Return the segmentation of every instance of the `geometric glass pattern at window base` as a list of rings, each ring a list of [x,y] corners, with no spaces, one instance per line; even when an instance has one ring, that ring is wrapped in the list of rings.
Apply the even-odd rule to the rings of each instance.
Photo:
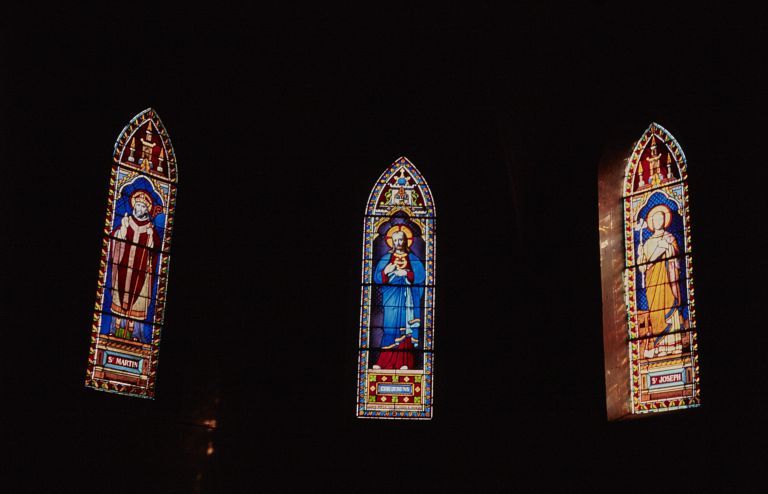
[[[164,317],[177,179],[176,157],[167,132],[156,112],[150,108],[136,115],[122,131],[115,145],[104,229],[95,306],[85,385],[99,390],[147,398],[154,398],[161,331]]]
[[[436,218],[431,191],[421,174],[411,162],[401,156],[383,173],[372,190],[367,204],[364,222],[357,397],[357,416],[361,418],[400,419],[432,419],[433,397]]]
[[[632,413],[657,412],[698,406],[700,402],[699,373],[690,219],[686,159],[681,147],[668,130],[653,122],[636,144],[627,164],[624,183],[624,233],[625,259],[624,282],[628,322]]]

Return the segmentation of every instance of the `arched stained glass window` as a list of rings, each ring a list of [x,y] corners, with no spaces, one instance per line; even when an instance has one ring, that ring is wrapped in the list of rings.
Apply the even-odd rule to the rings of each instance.
[[[433,398],[432,394],[434,329],[435,253],[436,243],[435,210],[431,192],[424,178],[410,161],[401,156],[382,174],[370,194],[365,214],[364,225],[358,376],[357,417],[399,419],[431,419]]]
[[[85,385],[96,389],[134,396],[153,398],[167,285],[177,178],[176,157],[168,134],[156,112],[150,108],[136,115],[122,131],[115,145],[103,239],[98,283],[86,380]]]
[[[634,414],[678,409],[698,406],[700,398],[690,224],[686,158],[679,144],[668,130],[653,122],[636,144],[627,162],[623,182],[623,262],[613,264],[621,267],[623,286],[624,325],[604,328],[606,342],[610,339],[609,331],[624,332],[624,352],[628,351],[628,359],[620,359],[613,362],[626,362],[624,374],[630,385],[613,388],[629,390],[627,411]],[[609,396],[611,391],[611,383],[621,379],[621,368],[609,369],[610,349],[606,343],[607,381]],[[606,319],[606,288],[604,271],[604,323]],[[612,270],[603,258],[603,271]],[[610,395],[608,416],[612,416]],[[608,242],[607,238],[601,243],[601,249]],[[621,415],[614,409],[613,416]]]

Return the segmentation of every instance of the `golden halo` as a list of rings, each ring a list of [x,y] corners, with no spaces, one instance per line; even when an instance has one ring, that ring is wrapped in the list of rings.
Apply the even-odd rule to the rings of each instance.
[[[386,233],[385,238],[387,245],[391,248],[393,248],[392,234],[396,232],[401,231],[406,235],[407,243],[408,247],[410,248],[413,242],[413,233],[409,227],[402,225],[395,225],[389,229]]]
[[[135,208],[136,203],[140,202],[144,203],[149,210],[153,206],[154,202],[149,194],[143,190],[139,189],[131,194],[130,199],[131,206]]]
[[[663,226],[665,229],[670,225],[672,217],[672,213],[669,207],[665,205],[661,204],[654,207],[649,211],[645,218],[647,226],[650,231],[654,231],[649,220],[652,216],[658,212],[661,212],[664,216],[664,221]]]

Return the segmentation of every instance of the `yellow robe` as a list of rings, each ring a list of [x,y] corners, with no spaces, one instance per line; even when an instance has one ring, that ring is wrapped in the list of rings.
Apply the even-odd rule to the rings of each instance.
[[[645,259],[655,259],[645,270],[645,283],[652,334],[657,337],[649,339],[648,350],[653,352],[655,356],[662,356],[671,353],[682,353],[682,338],[679,332],[683,326],[683,321],[680,309],[681,302],[679,280],[679,260],[671,258],[678,254],[679,250],[673,235],[666,232],[659,236],[654,236],[648,239],[643,247]]]

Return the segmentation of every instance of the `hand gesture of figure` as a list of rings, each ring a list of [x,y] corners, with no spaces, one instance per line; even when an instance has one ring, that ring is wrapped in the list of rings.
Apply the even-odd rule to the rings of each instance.
[[[123,236],[127,234],[127,229],[129,225],[129,217],[127,213],[125,213],[125,214],[121,220],[120,232]]]

